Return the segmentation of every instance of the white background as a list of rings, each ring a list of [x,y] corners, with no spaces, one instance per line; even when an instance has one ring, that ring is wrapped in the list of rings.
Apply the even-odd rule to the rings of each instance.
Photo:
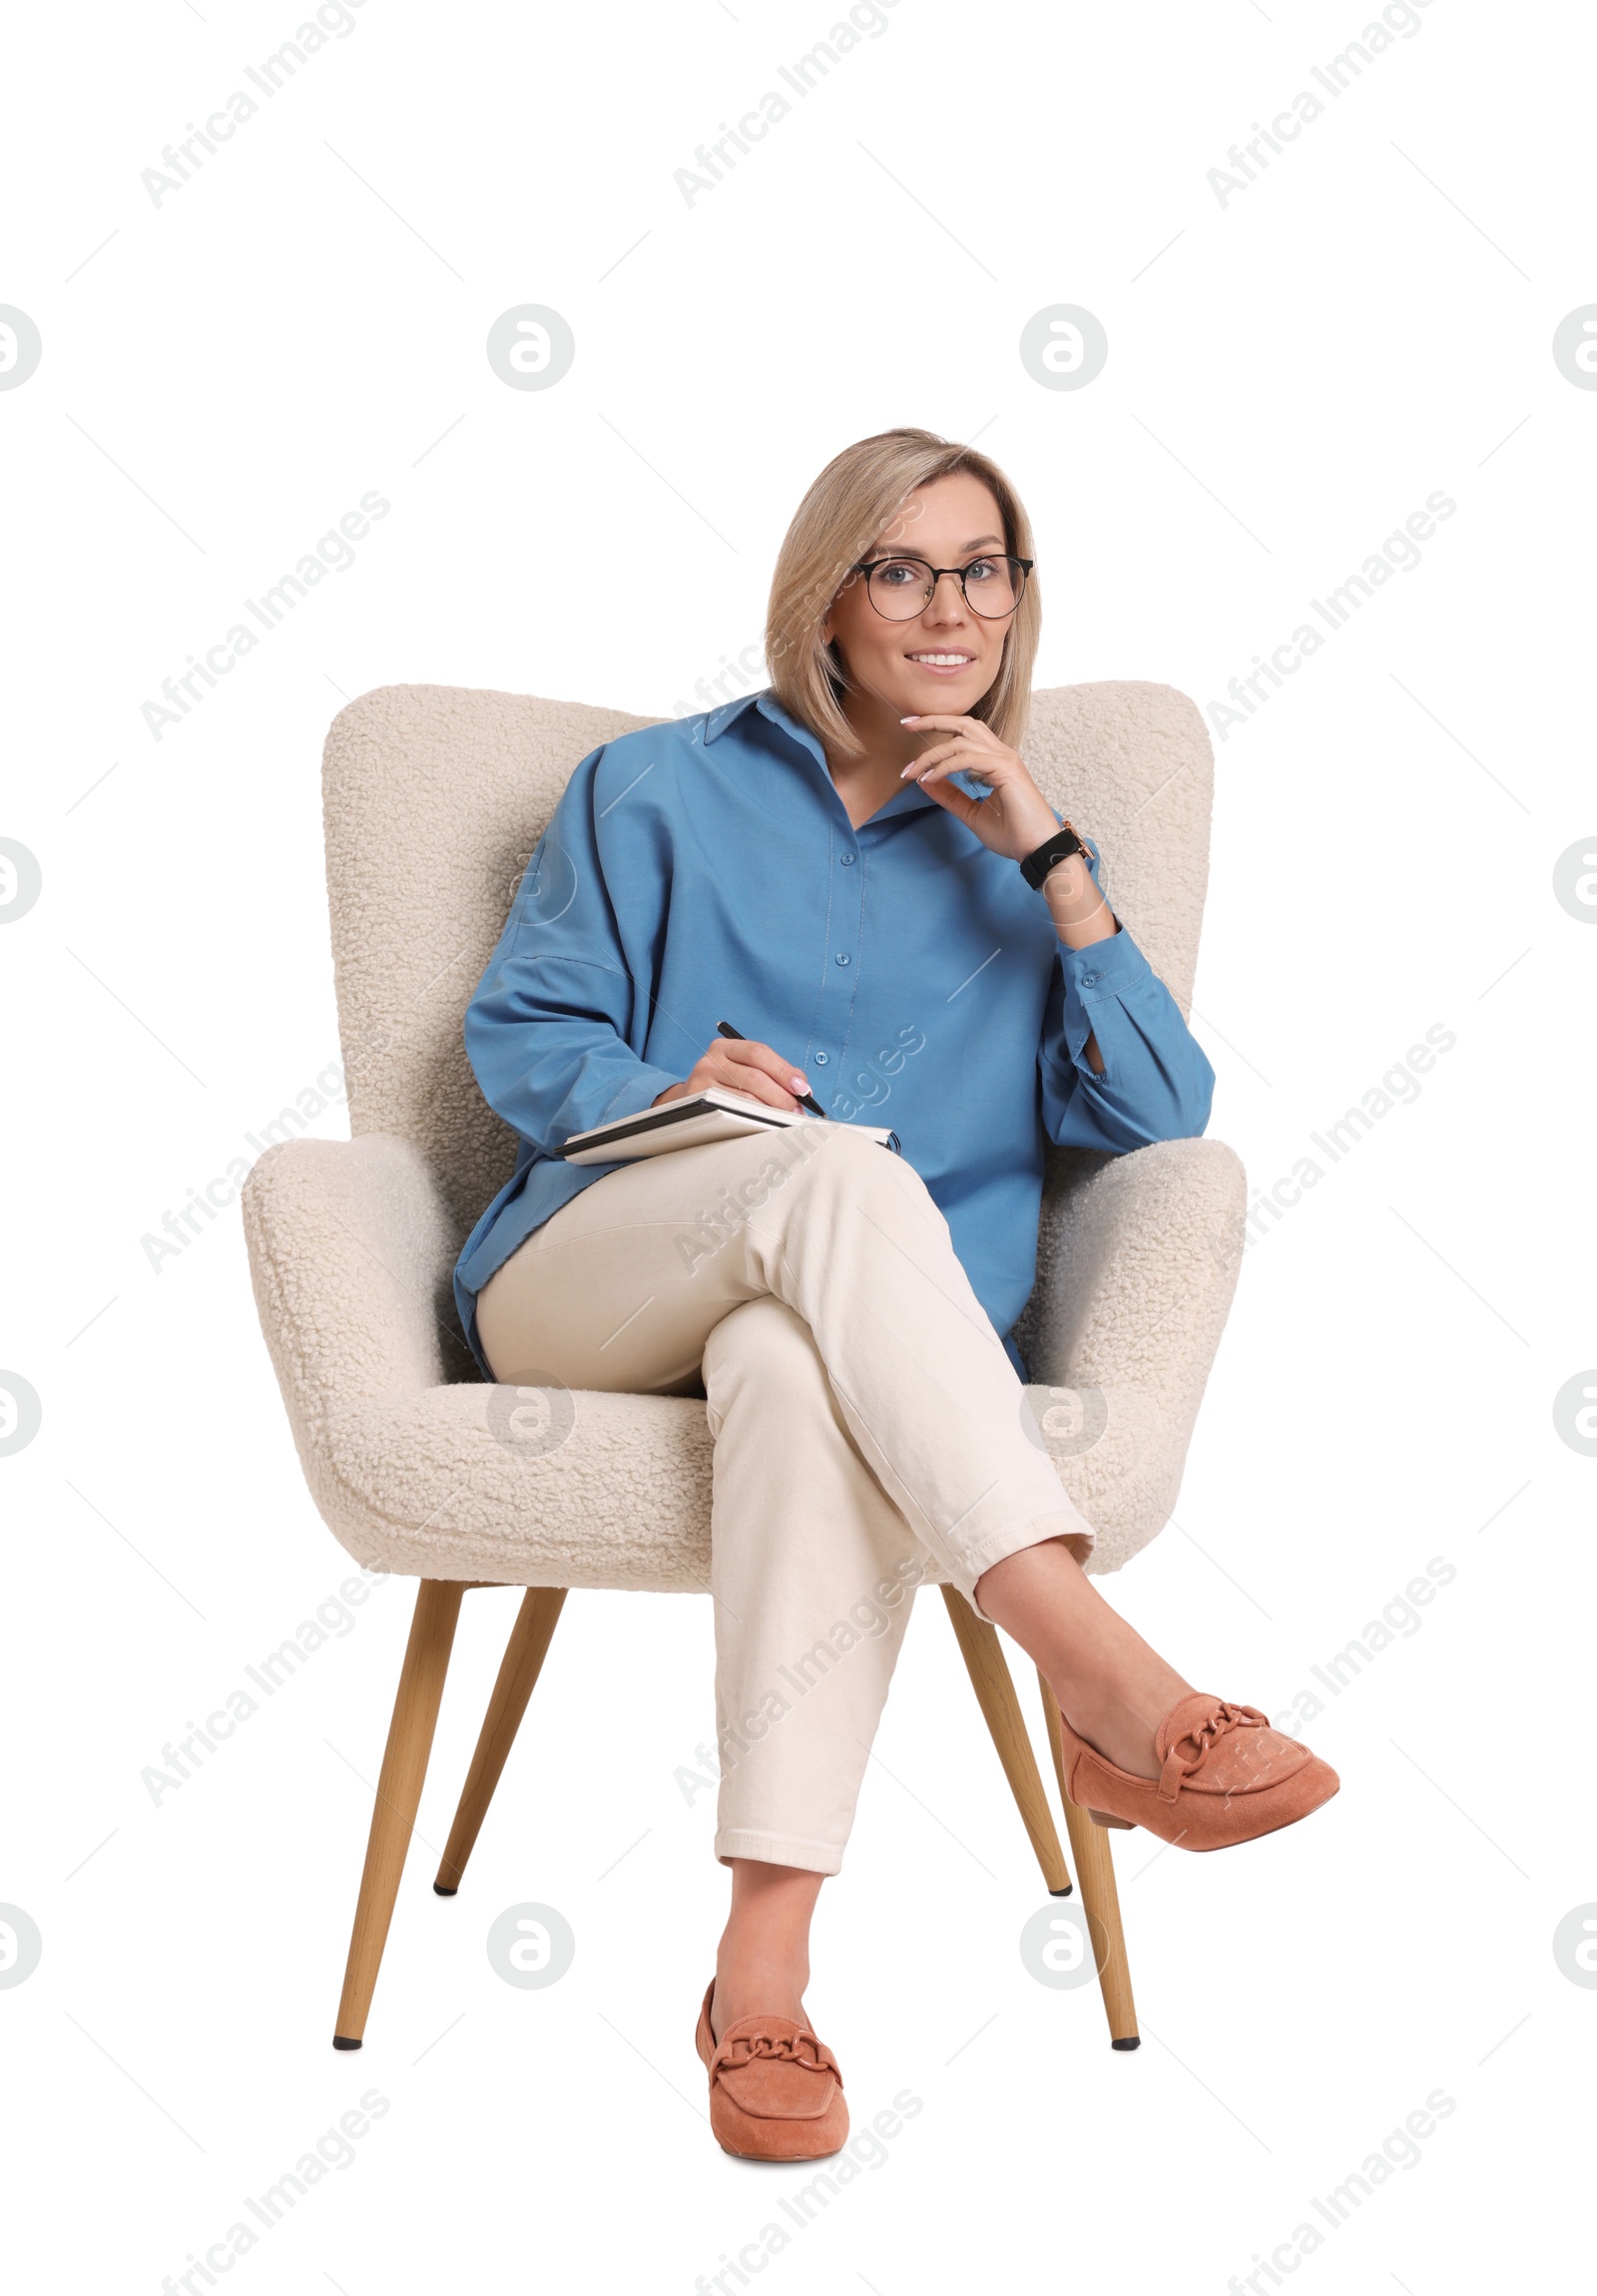
[[[761,632],[772,558],[803,487],[848,440],[902,421],[981,439],[1031,507],[1047,614],[1038,684],[1147,677],[1212,702],[1439,488],[1457,511],[1296,678],[1219,745],[1214,864],[1193,1022],[1220,1075],[1211,1127],[1268,1185],[1436,1023],[1458,1039],[1427,1079],[1249,1253],[1172,1527],[1107,1592],[1196,1680],[1277,1711],[1434,1556],[1457,1576],[1305,1733],[1342,1772],[1342,1795],[1308,1826],[1214,1860],[1118,1838],[1143,2050],[1112,2055],[1096,1993],[1044,1991],[1016,1951],[1043,1891],[934,1597],[912,1628],[842,1876],[823,1892],[809,2008],[842,2063],[857,2128],[904,2088],[923,2108],[761,2278],[772,2291],[1073,2287],[1220,2296],[1437,2088],[1457,2109],[1301,2269],[1311,2295],[1554,2285],[1582,2168],[1594,1999],[1554,1965],[1554,1925],[1596,1895],[1586,1755],[1593,1463],[1557,1437],[1552,1397],[1597,1358],[1588,1216],[1593,930],[1553,898],[1556,859],[1593,832],[1589,560],[1597,399],[1554,366],[1554,326],[1592,300],[1589,17],[1434,0],[1336,101],[1310,76],[1367,21],[1354,6],[1260,0],[1029,11],[904,0],[723,182],[688,205],[672,178],[837,21],[817,0],[564,10],[372,0],[190,182],[155,205],[139,178],[296,28],[289,0],[30,10],[10,30],[4,300],[41,328],[39,371],[0,401],[9,680],[1,830],[38,856],[43,896],[0,940],[11,1105],[0,1360],[43,1398],[42,1432],[7,1459],[6,1900],[39,1924],[41,1966],[1,1999],[17,2287],[159,2291],[372,2087],[389,2110],[227,2281],[248,2295],[518,2287],[692,2292],[806,2175],[734,2163],[711,2142],[691,2033],[726,1898],[708,1791],[689,1805],[673,1773],[712,1731],[710,1608],[685,1599],[574,1596],[461,1896],[440,1902],[414,1850],[361,2056],[327,2046],[410,1589],[393,1581],[200,1771],[155,1806],[139,1775],[351,1573],[306,1497],[256,1320],[236,1211],[155,1272],[140,1241],[338,1054],[319,847],[319,746],[343,699],[396,681],[492,688],[672,714]],[[140,708],[372,488],[392,504],[356,556],[158,743]],[[420,1822],[441,1843],[516,1597],[468,1599]],[[559,1907],[578,1938],[571,1974],[548,1992],[513,1992],[486,1962],[488,1921],[521,1899]],[[570,320],[576,363],[549,391],[506,389],[483,353],[491,321],[530,300]],[[1060,301],[1098,314],[1111,354],[1087,389],[1039,388],[1016,350],[1026,319]],[[1205,177],[1306,88],[1327,111],[1224,207]]]

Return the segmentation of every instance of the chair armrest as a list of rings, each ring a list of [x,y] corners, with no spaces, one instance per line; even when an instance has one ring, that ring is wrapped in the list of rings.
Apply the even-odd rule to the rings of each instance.
[[[1035,1387],[1098,1392],[1106,1399],[1111,1441],[1063,1464],[1061,1476],[1100,1533],[1094,1571],[1116,1569],[1157,1533],[1175,1503],[1193,1427],[1236,1286],[1242,1256],[1247,1183],[1240,1157],[1223,1142],[1184,1138],[1115,1156],[1068,1149],[1053,1154],[1040,1231],[1037,1282],[1015,1331]],[[1089,1430],[1106,1407],[1089,1404],[1080,1415]]]
[[[349,1142],[295,1140],[273,1146],[255,1163],[242,1192],[243,1216],[254,1289],[263,1330],[300,1451],[321,1436],[329,1414],[355,1401],[481,1378],[455,1318],[450,1279],[457,1246],[442,1192],[419,1148],[393,1136],[366,1135]]]
[[[513,1439],[492,1412],[506,1391],[484,1380],[458,1328],[451,1277],[463,1230],[423,1150],[400,1137],[369,1134],[341,1144],[298,1139],[272,1148],[257,1161],[243,1192],[245,1230],[258,1309],[307,1486],[323,1521],[349,1554],[368,1568],[476,1584],[707,1590],[713,1450],[703,1399],[582,1392],[575,1419],[548,1449]]]

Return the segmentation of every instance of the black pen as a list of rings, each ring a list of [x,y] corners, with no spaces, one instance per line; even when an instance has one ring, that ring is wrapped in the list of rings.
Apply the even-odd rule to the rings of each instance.
[[[816,1117],[825,1119],[828,1113],[821,1108],[811,1095],[806,1092],[796,1096],[801,1106]],[[728,1023],[723,1021],[717,1023],[718,1034],[725,1038],[736,1041],[750,1041]]]

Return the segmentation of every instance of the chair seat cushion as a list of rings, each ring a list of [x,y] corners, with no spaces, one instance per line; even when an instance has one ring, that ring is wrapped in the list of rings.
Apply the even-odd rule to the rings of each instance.
[[[665,1592],[709,1591],[712,1442],[703,1400],[461,1384],[359,1401],[328,1417],[321,1446],[328,1479],[316,1494],[323,1514],[342,1543],[369,1567],[423,1577],[513,1584]]]
[[[367,1567],[435,1579],[658,1592],[709,1592],[712,1445],[703,1399],[460,1384],[358,1400],[329,1413],[306,1465],[320,1511],[343,1545]],[[1114,1568],[1121,1544],[1133,1545],[1150,1434],[1148,1405],[1135,1393],[1030,1389],[1041,1443],[1053,1453],[1061,1482],[1100,1532],[1094,1569]]]

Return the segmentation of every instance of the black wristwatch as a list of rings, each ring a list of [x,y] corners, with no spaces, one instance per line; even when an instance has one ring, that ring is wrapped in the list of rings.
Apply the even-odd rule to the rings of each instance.
[[[1059,862],[1078,852],[1088,859],[1086,845],[1067,820],[1049,839],[1020,861],[1019,866],[1027,885],[1034,890],[1040,889],[1046,876]]]

